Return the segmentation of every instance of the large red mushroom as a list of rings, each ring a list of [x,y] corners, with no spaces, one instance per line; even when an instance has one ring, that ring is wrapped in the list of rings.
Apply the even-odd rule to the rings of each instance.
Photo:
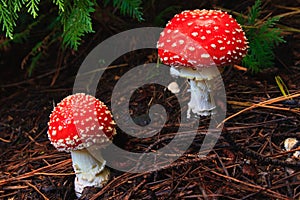
[[[50,116],[50,120],[48,123],[48,137],[54,147],[61,151],[71,152],[73,167],[76,175],[75,182],[75,190],[77,197],[80,197],[84,188],[88,186],[102,187],[108,180],[109,176],[109,170],[105,166],[106,161],[102,157],[99,151],[97,151],[96,156],[88,151],[88,148],[96,147],[98,149],[105,147],[116,133],[115,128],[115,123],[110,112],[103,102],[90,95],[87,95],[83,93],[78,93],[66,97],[55,107]]]
[[[215,106],[213,101],[210,96],[210,92],[213,88],[213,79],[219,74],[218,67],[235,64],[240,62],[247,52],[247,40],[244,32],[241,27],[233,17],[225,12],[218,10],[187,10],[175,15],[167,24],[161,34],[157,44],[158,52],[161,62],[167,65],[171,66],[171,75],[189,78],[191,97],[188,106],[188,110],[187,117],[189,118],[192,113],[202,116],[210,115]]]

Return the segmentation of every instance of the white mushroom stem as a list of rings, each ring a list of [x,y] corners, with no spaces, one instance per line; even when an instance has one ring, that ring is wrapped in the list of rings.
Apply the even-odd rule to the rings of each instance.
[[[83,150],[79,150],[71,151],[71,155],[74,169],[76,177],[74,182],[75,188],[76,196],[79,197],[81,196],[84,188],[88,186],[101,187],[108,181],[109,176],[110,172],[109,171],[105,166],[106,162],[102,157],[102,156],[97,155],[97,159],[89,153],[90,152],[85,149],[81,149]]]
[[[213,109],[216,107],[213,98],[211,98],[211,91],[213,88],[213,84],[212,79],[216,77],[219,73],[217,67],[204,67],[200,69],[195,70],[190,68],[180,67],[176,68],[172,66],[170,72],[172,76],[178,77],[178,76],[189,79],[190,86],[190,90],[191,96],[189,104],[188,102],[187,118],[190,118],[191,112],[197,115],[203,116],[207,116],[211,114]]]
[[[198,81],[190,80],[190,90],[189,90],[191,94],[190,100],[188,104],[187,117],[188,118],[190,118],[191,114],[191,112],[198,115],[203,116],[207,116],[211,114],[211,112],[215,107],[213,100],[210,96],[210,89],[204,80]]]

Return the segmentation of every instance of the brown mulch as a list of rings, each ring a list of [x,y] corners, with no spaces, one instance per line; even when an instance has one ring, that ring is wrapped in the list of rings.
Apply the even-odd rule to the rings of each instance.
[[[225,68],[222,72],[227,98],[227,116],[222,134],[214,148],[206,157],[199,157],[198,152],[204,137],[202,134],[197,135],[189,149],[179,159],[160,170],[151,172],[137,174],[121,172],[111,168],[111,179],[103,189],[87,188],[81,199],[300,199],[300,159],[295,158],[291,159],[291,152],[284,151],[282,142],[289,137],[294,137],[300,139],[300,34],[293,32],[285,32],[287,43],[282,45],[276,52],[276,60],[274,68],[264,70],[254,75],[248,72],[240,71],[232,67]],[[32,77],[23,78],[24,72],[17,66],[11,68],[1,69],[0,106],[0,199],[47,199],[66,200],[75,199],[74,188],[74,176],[70,154],[63,152],[58,152],[50,143],[47,137],[47,124],[53,105],[72,92],[73,82],[79,66],[83,58],[93,47],[92,42],[86,42],[79,51],[65,54],[63,59],[57,58],[57,54],[53,54],[54,59],[41,65]],[[97,97],[109,106],[111,92],[115,84],[122,75],[139,64],[150,62],[155,63],[157,58],[155,50],[146,50],[131,53],[121,58],[106,71],[101,79],[101,86],[106,86],[97,89]],[[174,120],[169,122],[163,130],[155,137],[148,138],[143,141],[129,137],[119,128],[114,143],[126,150],[140,152],[154,150],[167,144],[177,134],[186,134],[178,132],[178,121]],[[149,85],[139,89],[134,95],[130,107],[132,113],[138,115],[147,113],[147,106],[155,97],[156,102],[164,102],[170,115],[177,115],[176,98],[170,93],[166,93],[163,87],[155,85]],[[288,103],[289,97],[283,97],[274,79],[277,74],[281,77],[289,89],[294,101],[292,105]],[[110,34],[102,36],[103,29],[98,29],[91,41],[101,41]],[[199,130],[205,130],[209,118],[201,118]],[[292,21],[284,19],[282,23],[287,26],[291,26]],[[187,91],[187,83],[183,81],[184,85],[182,89]],[[295,23],[293,27],[300,28],[300,24]],[[53,69],[52,65],[59,66]]]

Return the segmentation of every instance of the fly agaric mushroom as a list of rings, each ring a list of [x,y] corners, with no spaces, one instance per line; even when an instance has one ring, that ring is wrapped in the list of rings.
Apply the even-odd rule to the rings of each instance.
[[[190,112],[204,116],[210,115],[211,111],[215,108],[213,101],[210,97],[210,92],[213,88],[213,83],[211,80],[216,77],[219,73],[216,67],[226,66],[240,62],[247,52],[247,40],[241,27],[233,17],[225,12],[218,10],[198,10],[188,10],[175,15],[168,23],[160,35],[157,45],[159,57],[164,64],[171,66],[171,75],[183,77],[189,79],[191,96],[188,108],[187,117],[190,118]]]
[[[54,147],[61,151],[71,152],[73,166],[76,176],[74,184],[75,184],[75,190],[77,197],[81,196],[84,187],[89,186],[101,187],[108,181],[109,175],[109,170],[105,166],[106,162],[102,157],[98,150],[96,155],[89,153],[88,148],[93,147],[102,148],[106,146],[115,134],[115,123],[110,112],[104,103],[92,96],[81,93],[76,93],[65,98],[55,107],[50,116],[50,120],[48,123],[48,137]]]

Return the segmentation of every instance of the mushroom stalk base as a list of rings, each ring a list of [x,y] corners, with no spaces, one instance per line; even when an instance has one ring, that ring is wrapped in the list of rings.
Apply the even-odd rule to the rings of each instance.
[[[220,73],[216,67],[204,67],[200,69],[195,70],[190,68],[180,67],[171,67],[170,72],[172,76],[178,77],[189,78],[191,96],[190,101],[188,104],[187,118],[190,118],[191,112],[197,115],[204,116],[208,116],[213,114],[213,109],[216,107],[213,99],[211,96],[211,91],[213,88],[213,79]]]
[[[110,172],[109,171],[105,166],[106,161],[102,158],[102,156],[97,155],[97,159],[90,154],[86,149],[82,149],[84,150],[80,150],[72,151],[71,153],[74,171],[76,176],[74,181],[76,196],[79,197],[81,196],[84,188],[88,186],[99,187],[103,187],[104,184],[108,182]]]

